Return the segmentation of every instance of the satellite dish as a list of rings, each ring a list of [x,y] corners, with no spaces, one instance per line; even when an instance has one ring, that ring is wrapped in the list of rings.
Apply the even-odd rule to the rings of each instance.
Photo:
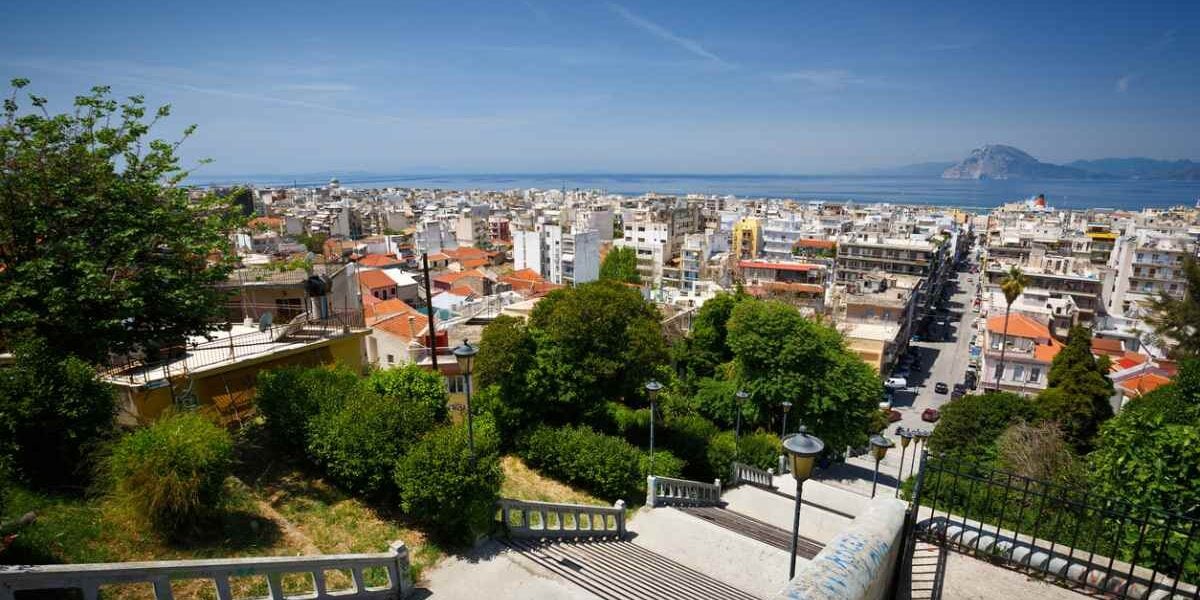
[[[260,331],[264,332],[270,329],[272,325],[273,317],[271,312],[266,312],[259,318],[259,327]]]

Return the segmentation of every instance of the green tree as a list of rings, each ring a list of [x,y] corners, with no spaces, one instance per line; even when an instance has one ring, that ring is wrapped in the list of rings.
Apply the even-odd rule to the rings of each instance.
[[[28,96],[34,111],[23,111],[16,96],[27,80],[13,80],[13,94],[4,102],[4,119],[0,127],[0,282],[0,339],[31,333],[43,339],[56,356],[76,355],[92,363],[103,362],[111,353],[140,348],[151,350],[209,330],[210,321],[221,315],[226,295],[212,285],[225,279],[233,259],[228,235],[241,219],[229,200],[210,195],[193,197],[178,184],[187,176],[174,153],[179,143],[149,138],[151,128],[171,113],[165,105],[148,117],[142,96],[133,96],[121,104],[111,98],[107,87],[95,87],[89,95],[75,98],[75,111],[50,116],[44,97]],[[185,140],[195,128],[187,127],[182,136]]]
[[[1114,388],[1107,375],[1109,361],[1096,359],[1091,350],[1092,332],[1085,327],[1076,326],[1071,329],[1067,343],[1054,358],[1048,376],[1048,388],[1038,396],[1037,403],[1041,418],[1058,422],[1068,440],[1076,449],[1087,451],[1101,423],[1113,415],[1111,404]]]
[[[606,400],[629,400],[641,398],[645,381],[657,374],[657,367],[665,362],[667,354],[660,323],[660,315],[654,306],[644,301],[638,291],[612,281],[598,281],[552,292],[535,307],[531,316],[529,330],[535,349],[533,363],[527,376],[527,391],[540,407],[541,418],[553,422],[578,422],[589,418],[603,416]]]
[[[967,395],[951,401],[941,409],[941,417],[929,441],[929,449],[935,452],[953,454],[978,462],[990,462],[996,455],[995,442],[1002,432],[1015,423],[1032,421],[1036,415],[1036,409],[1032,402],[1016,394],[1007,392],[989,392],[978,395]]]
[[[1000,390],[1000,377],[1003,372],[1007,343],[1007,337],[1011,306],[1023,292],[1029,281],[1018,266],[1012,266],[1001,280],[1000,286],[1006,300],[1006,308],[1000,358],[996,378],[996,389]]]
[[[794,431],[798,422],[806,425],[809,431],[823,439],[833,453],[846,447],[865,444],[867,427],[883,393],[881,381],[871,367],[846,348],[840,334],[832,328],[805,318],[793,307],[774,301],[744,300],[736,305],[728,322],[727,340],[750,399],[745,414],[751,422],[742,424],[768,426],[773,415],[781,414],[781,402],[793,402],[788,430]]]
[[[16,363],[0,370],[0,446],[12,456],[13,466],[20,476],[38,486],[51,487],[69,486],[79,488],[85,487],[92,467],[87,463],[97,447],[113,433],[116,403],[112,387],[98,378],[94,368],[75,356],[63,358],[55,353],[42,340],[22,340],[13,348]]]
[[[689,336],[672,347],[674,361],[678,366],[688,384],[692,386],[697,379],[716,375],[720,365],[727,363],[733,359],[733,352],[727,342],[728,322],[735,306],[749,296],[740,291],[735,293],[721,293],[706,301],[696,312],[692,320]]]
[[[255,405],[265,419],[267,432],[276,446],[298,453],[304,452],[313,418],[321,414],[335,414],[349,397],[354,397],[365,392],[361,377],[352,370],[344,366],[320,367],[290,366],[258,373],[255,391]]]
[[[297,236],[297,242],[304,246],[310,252],[317,255],[324,255],[324,245],[329,236],[323,233],[312,234],[304,232]]]
[[[1147,319],[1154,328],[1156,334],[1175,343],[1170,349],[1170,355],[1175,359],[1200,358],[1200,265],[1193,256],[1189,255],[1184,258],[1182,271],[1187,281],[1184,294],[1178,299],[1164,291],[1150,302],[1150,315]]]
[[[637,268],[637,259],[634,248],[615,247],[609,251],[601,265],[600,272],[600,279],[626,283],[641,284],[641,278]]]
[[[473,406],[488,406],[496,421],[506,448],[524,429],[539,421],[538,402],[532,398],[528,392],[527,376],[536,351],[533,339],[522,319],[501,315],[483,329],[474,370],[474,383],[478,391],[492,393],[474,401]]]

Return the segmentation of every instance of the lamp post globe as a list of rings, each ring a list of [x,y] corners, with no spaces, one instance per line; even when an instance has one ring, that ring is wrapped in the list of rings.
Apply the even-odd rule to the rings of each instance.
[[[896,433],[900,438],[902,452],[900,464],[897,477],[897,485],[895,493],[895,497],[899,497],[898,496],[903,479],[904,463],[906,450],[913,438],[912,432],[908,428],[897,427]]]
[[[657,381],[652,379],[645,384],[645,386],[650,405],[650,435],[649,458],[649,464],[648,475],[653,475],[654,467],[654,451],[655,433],[654,429],[655,419],[655,402],[658,394],[663,386]]]
[[[881,435],[872,435],[869,440],[872,455],[875,460],[875,467],[873,475],[871,498],[875,496],[879,471],[879,466],[881,461],[886,455],[887,451],[895,445],[893,441]]]
[[[466,411],[468,430],[468,439],[470,459],[473,466],[476,461],[473,436],[473,421],[470,403],[471,397],[471,376],[474,359],[479,349],[470,345],[469,340],[464,340],[463,344],[452,350],[464,379],[466,398]]]
[[[816,437],[808,434],[805,427],[800,426],[797,433],[783,440],[783,446],[789,457],[792,474],[796,481],[797,487],[794,511],[791,557],[789,573],[789,580],[794,578],[798,541],[798,530],[803,484],[811,475],[816,459],[824,450],[824,442]]]

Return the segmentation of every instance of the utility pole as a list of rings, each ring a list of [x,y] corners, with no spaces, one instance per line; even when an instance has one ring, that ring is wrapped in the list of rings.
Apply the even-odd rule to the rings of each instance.
[[[427,252],[422,252],[424,283],[426,296],[429,334],[429,345],[431,352],[432,367],[435,372],[438,371],[436,337],[435,319],[434,312],[432,305],[432,299],[428,258]]]

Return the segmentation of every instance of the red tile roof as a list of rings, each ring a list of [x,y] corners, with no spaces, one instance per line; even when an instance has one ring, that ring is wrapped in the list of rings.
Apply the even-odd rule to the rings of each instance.
[[[1028,316],[1021,313],[1012,313],[1009,318],[1007,333],[1010,336],[1040,339],[1052,339],[1047,326]],[[1005,315],[1001,314],[987,318],[987,331],[1000,335],[1005,334]]]
[[[1121,340],[1117,339],[1096,337],[1091,340],[1091,346],[1093,354],[1113,356],[1122,356],[1124,352],[1123,344]]]
[[[472,277],[477,278],[486,278],[485,274],[473,268],[472,270],[460,272],[448,272],[437,275],[432,278],[436,282],[450,284],[452,285],[460,279]]]
[[[374,301],[370,303],[364,301],[364,316],[365,316],[369,325],[373,319],[382,319],[401,312],[416,311],[400,299],[390,299],[381,301],[369,295],[364,295],[364,300],[369,297]]]
[[[382,267],[400,264],[394,255],[388,254],[368,254],[358,261],[358,265],[366,267]]]
[[[795,247],[821,249],[832,249],[836,247],[836,242],[831,240],[825,240],[809,238],[802,238],[794,244]]]
[[[1169,378],[1154,372],[1148,372],[1130,378],[1120,382],[1118,385],[1122,390],[1128,394],[1138,396],[1151,392],[1161,386],[1171,382]]]
[[[359,274],[360,285],[372,290],[397,286],[396,282],[387,275],[381,271],[364,271]]]

